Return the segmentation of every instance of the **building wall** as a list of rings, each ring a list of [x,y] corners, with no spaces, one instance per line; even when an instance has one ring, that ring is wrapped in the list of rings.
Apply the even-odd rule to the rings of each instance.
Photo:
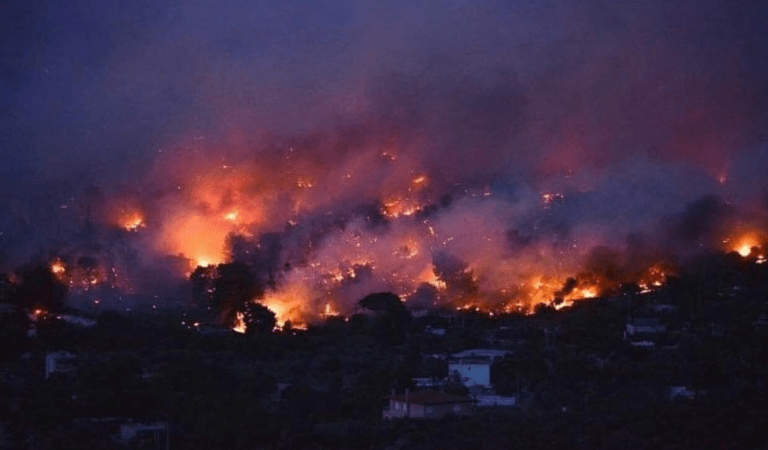
[[[471,403],[450,403],[446,404],[428,405],[424,408],[423,413],[425,418],[439,418],[450,414],[461,415],[465,415],[470,414],[472,405]]]
[[[450,403],[430,405],[418,404],[411,403],[407,409],[404,402],[390,400],[390,405],[388,410],[384,412],[383,418],[389,419],[409,417],[414,418],[439,418],[449,414],[464,415],[470,414],[472,410],[472,403]]]
[[[490,363],[484,363],[480,364],[474,363],[469,363],[453,362],[449,364],[449,376],[453,376],[454,372],[458,372],[462,380],[462,383],[468,386],[478,385],[490,387]]]

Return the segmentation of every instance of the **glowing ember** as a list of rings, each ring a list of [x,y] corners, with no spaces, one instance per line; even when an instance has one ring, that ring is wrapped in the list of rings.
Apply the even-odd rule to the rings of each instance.
[[[415,185],[419,185],[425,183],[427,179],[426,176],[422,175],[413,179],[412,182]]]
[[[61,260],[57,260],[53,262],[52,261],[50,268],[51,272],[56,275],[58,276],[63,275],[66,271],[66,267],[63,262],[59,261]]]
[[[404,216],[412,216],[420,210],[420,206],[414,201],[407,199],[390,199],[384,203],[382,213],[389,218],[398,218]]]
[[[563,194],[557,193],[546,193],[541,195],[542,200],[545,204],[545,208],[549,208],[551,204],[562,201],[564,198]]]

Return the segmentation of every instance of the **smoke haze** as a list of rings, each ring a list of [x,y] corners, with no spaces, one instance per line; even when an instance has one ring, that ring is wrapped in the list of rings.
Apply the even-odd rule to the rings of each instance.
[[[758,245],[765,241],[766,219],[768,33],[763,23],[768,11],[764,2],[687,1],[615,2],[592,1],[494,2],[242,2],[115,2],[79,1],[19,3],[3,6],[0,84],[0,124],[3,154],[0,206],[0,264],[6,272],[31,259],[59,260],[86,271],[82,257],[93,257],[112,290],[150,297],[165,295],[197,265],[245,260],[269,287],[263,301],[283,318],[314,318],[329,310],[348,313],[365,294],[390,290],[420,306],[441,303],[519,309],[560,296],[595,296],[629,280],[652,282],[648,274],[710,249],[730,250],[746,234]]]

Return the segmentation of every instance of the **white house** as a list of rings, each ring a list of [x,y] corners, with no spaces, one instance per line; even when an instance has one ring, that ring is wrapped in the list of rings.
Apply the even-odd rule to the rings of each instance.
[[[492,364],[492,360],[484,359],[478,359],[462,358],[454,361],[449,361],[448,369],[449,377],[453,379],[455,377],[466,386],[478,386],[491,387],[490,376],[490,368]]]
[[[474,386],[491,387],[490,372],[491,366],[494,361],[498,360],[511,353],[505,350],[481,349],[472,349],[453,354],[449,360],[448,365],[449,378],[457,377],[461,383],[468,387]]]

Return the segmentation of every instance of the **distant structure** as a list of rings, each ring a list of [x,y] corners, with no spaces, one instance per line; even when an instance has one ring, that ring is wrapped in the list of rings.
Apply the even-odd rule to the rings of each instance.
[[[499,360],[512,353],[505,350],[483,349],[473,349],[452,354],[448,362],[448,370],[449,378],[455,379],[464,385],[468,387],[478,386],[490,388],[491,384],[490,374],[492,365],[494,361]]]
[[[658,318],[635,318],[629,320],[626,324],[626,335],[645,334],[656,334],[666,332],[666,326],[661,324]]]
[[[45,363],[45,378],[47,379],[52,375],[56,373],[74,373],[77,369],[77,356],[65,351],[59,351],[55,352],[50,352],[46,354]]]
[[[388,408],[383,411],[383,419],[405,418],[438,419],[450,414],[459,415],[469,415],[473,412],[474,402],[471,398],[432,390],[417,391],[410,393],[407,389],[403,395],[391,395]]]

